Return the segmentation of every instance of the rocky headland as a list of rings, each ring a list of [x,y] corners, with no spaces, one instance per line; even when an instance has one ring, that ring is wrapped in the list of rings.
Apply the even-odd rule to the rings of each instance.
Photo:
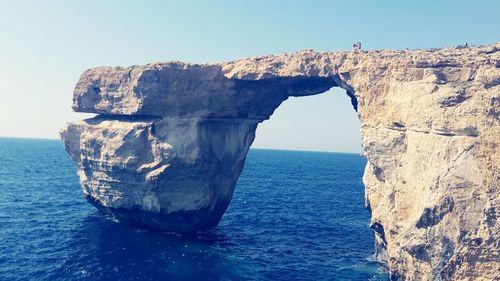
[[[363,153],[368,160],[363,179],[366,189],[366,205],[371,212],[371,226],[376,234],[376,256],[387,268],[392,279],[413,280],[495,280],[500,272],[499,228],[497,218],[499,202],[500,158],[500,42],[491,46],[418,50],[396,50],[327,52],[303,51],[295,53],[244,59],[227,63],[189,64],[179,62],[157,63],[128,67],[100,67],[87,70],[82,75],[74,91],[73,109],[78,112],[97,113],[96,117],[69,124],[60,132],[66,149],[76,164],[84,196],[94,206],[122,220],[169,231],[191,232],[216,226],[228,206],[258,124],[268,118],[286,98],[320,94],[333,87],[344,88],[360,118]]]

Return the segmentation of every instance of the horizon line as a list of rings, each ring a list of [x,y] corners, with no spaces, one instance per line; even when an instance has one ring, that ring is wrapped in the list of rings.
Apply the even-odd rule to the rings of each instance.
[[[363,153],[361,152],[344,151],[322,150],[317,150],[313,149],[313,150],[304,149],[296,148],[298,149],[292,148],[285,148],[263,147],[250,147],[250,149],[263,150],[275,150],[286,151],[307,152],[329,153],[355,154],[359,155]],[[13,139],[34,140],[45,140],[62,141],[62,140],[58,138],[42,137],[35,137],[13,136],[0,136],[0,138],[7,139]]]

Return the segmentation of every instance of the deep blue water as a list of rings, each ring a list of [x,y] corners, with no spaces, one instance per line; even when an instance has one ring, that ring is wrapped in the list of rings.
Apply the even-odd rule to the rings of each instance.
[[[231,204],[218,227],[207,232],[189,236],[181,236],[139,229],[112,220],[101,214],[83,199],[74,167],[60,141],[0,138],[0,280],[244,280],[386,280],[385,274],[369,259],[373,249],[373,233],[368,228],[369,215],[363,204],[364,191],[361,181],[365,160],[358,155],[346,154],[268,150],[251,150],[239,181]]]

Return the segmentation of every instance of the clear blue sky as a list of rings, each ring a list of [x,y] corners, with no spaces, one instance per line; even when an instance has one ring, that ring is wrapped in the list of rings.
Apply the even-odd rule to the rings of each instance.
[[[302,49],[329,50],[349,50],[353,42],[362,40],[364,49],[402,48],[423,48],[452,46],[466,41],[472,44],[489,44],[500,40],[500,0],[451,1],[268,1],[77,1],[0,1],[0,136],[58,138],[58,130],[68,121],[80,119],[89,116],[70,112],[71,94],[80,74],[87,68],[103,65],[118,65],[125,66],[156,61],[181,60],[189,62],[207,62],[233,60],[239,58],[273,53],[292,52]],[[264,147],[359,152],[359,123],[347,99],[337,89],[324,95],[290,100],[277,110],[276,114],[259,128],[255,146]]]

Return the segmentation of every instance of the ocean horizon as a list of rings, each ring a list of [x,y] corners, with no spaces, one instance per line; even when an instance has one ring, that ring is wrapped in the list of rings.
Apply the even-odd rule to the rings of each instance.
[[[250,150],[276,150],[280,151],[303,152],[308,152],[329,153],[346,154],[361,155],[361,151],[357,152],[347,151],[338,151],[306,149],[300,149],[284,148],[262,147],[250,147]],[[0,139],[26,140],[30,140],[53,141],[58,141],[62,143],[61,139],[59,138],[54,138],[34,137],[4,136],[0,136]]]

